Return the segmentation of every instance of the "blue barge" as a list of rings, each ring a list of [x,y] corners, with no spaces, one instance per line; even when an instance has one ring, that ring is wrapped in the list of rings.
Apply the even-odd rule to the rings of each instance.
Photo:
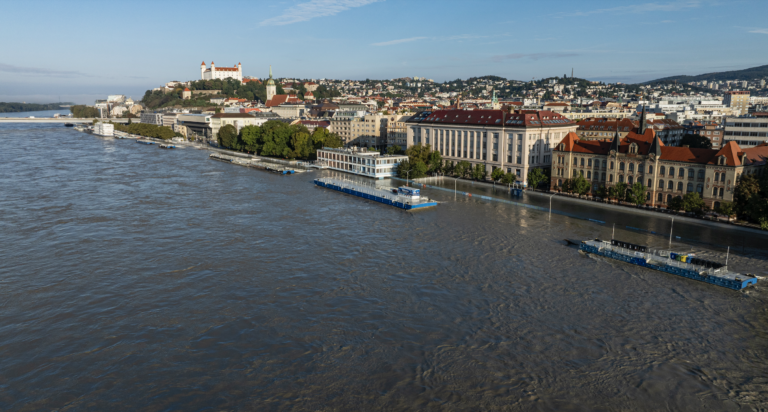
[[[421,198],[419,189],[403,186],[390,192],[386,190],[369,187],[360,184],[329,178],[321,178],[313,180],[315,185],[377,202],[406,210],[410,210],[436,206],[437,202],[425,198]]]
[[[735,290],[741,290],[749,286],[756,285],[757,277],[747,274],[742,274],[728,271],[724,265],[695,258],[691,255],[681,254],[661,249],[657,250],[644,246],[640,246],[614,240],[610,242],[596,239],[581,242],[580,250],[586,253],[605,257],[648,268]]]

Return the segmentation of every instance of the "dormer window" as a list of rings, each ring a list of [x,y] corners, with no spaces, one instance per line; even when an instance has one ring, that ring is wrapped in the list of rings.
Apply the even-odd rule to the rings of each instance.
[[[718,165],[726,165],[726,157],[724,156],[720,156],[718,159]]]
[[[629,147],[629,153],[632,154],[637,154],[638,147],[636,143],[631,143]]]

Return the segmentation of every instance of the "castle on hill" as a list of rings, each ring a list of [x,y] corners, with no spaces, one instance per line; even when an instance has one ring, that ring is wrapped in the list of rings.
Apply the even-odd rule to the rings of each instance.
[[[228,67],[216,68],[214,62],[211,62],[210,68],[207,68],[204,60],[201,64],[201,79],[205,80],[222,79],[231,78],[242,82],[243,78],[242,67],[240,63],[232,67]]]

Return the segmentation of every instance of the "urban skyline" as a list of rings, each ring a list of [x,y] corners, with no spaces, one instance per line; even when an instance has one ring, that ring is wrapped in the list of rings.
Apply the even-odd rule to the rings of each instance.
[[[204,22],[193,17],[204,7],[219,7],[200,2],[165,2],[160,4],[139,2],[129,8],[113,4],[79,3],[95,7],[73,7],[53,2],[3,4],[5,14],[15,17],[0,29],[5,38],[17,39],[6,47],[0,61],[0,101],[46,102],[60,100],[83,103],[108,93],[120,93],[138,98],[148,89],[170,80],[195,80],[200,60],[222,67],[242,63],[245,76],[265,78],[271,64],[277,77],[355,79],[389,79],[415,75],[441,81],[489,75],[518,80],[570,75],[572,67],[577,77],[608,82],[640,82],[667,76],[733,70],[762,65],[760,49],[768,38],[768,27],[759,19],[768,8],[764,2],[672,1],[635,4],[597,1],[532,3],[474,2],[411,3],[389,0],[316,0],[263,3],[229,2],[223,18]],[[81,45],[75,53],[68,44]],[[39,28],[22,36],[31,27]]]

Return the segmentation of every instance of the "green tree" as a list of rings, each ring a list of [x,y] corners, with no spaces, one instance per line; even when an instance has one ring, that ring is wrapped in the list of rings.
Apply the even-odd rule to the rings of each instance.
[[[439,151],[436,150],[429,153],[427,163],[429,172],[434,173],[440,173],[442,170],[442,165],[443,163],[441,155]]]
[[[475,169],[472,175],[473,178],[477,180],[485,180],[487,175],[486,168],[484,164],[479,164],[477,165],[476,165],[474,169]]]
[[[571,193],[574,191],[572,183],[572,179],[565,179],[562,184],[561,189],[562,192]]]
[[[720,205],[714,210],[718,213],[729,217],[733,215],[735,212],[734,204],[730,202],[721,202]]]
[[[688,145],[691,148],[698,148],[711,149],[712,145],[711,141],[705,136],[696,134],[685,134],[682,138],[680,144],[682,146]]]
[[[517,176],[513,173],[509,172],[505,174],[504,175],[501,181],[502,181],[503,184],[511,185],[509,184],[515,183]]]
[[[406,155],[408,155],[411,162],[420,161],[426,164],[429,162],[429,154],[431,151],[430,145],[423,145],[420,143],[412,146],[406,150]]]
[[[693,212],[699,214],[706,210],[706,204],[698,193],[694,192],[689,192],[684,195],[682,199],[683,205],[683,209],[687,212]]]
[[[243,145],[242,149],[248,152],[257,154],[261,147],[263,143],[261,138],[262,128],[258,126],[246,126],[241,129],[240,134],[240,140],[242,141]]]
[[[583,175],[579,173],[572,179],[570,184],[573,191],[579,195],[579,197],[588,193],[590,189],[590,183],[585,179]]]
[[[469,162],[463,161],[459,161],[461,162],[457,162],[453,168],[453,173],[458,177],[464,177],[465,174],[467,169],[470,165]]]
[[[238,139],[238,134],[236,128],[232,125],[225,125],[219,129],[218,136],[218,141],[221,146],[235,150],[239,150]]]
[[[534,190],[538,188],[540,184],[544,183],[547,178],[544,172],[539,168],[530,168],[528,174],[528,185]]]
[[[498,181],[502,179],[504,177],[505,173],[503,169],[501,168],[494,168],[491,174],[491,177],[493,181]]]
[[[742,175],[734,189],[734,194],[735,212],[742,218],[751,219],[750,213],[751,211],[751,202],[759,200],[760,192],[760,182],[755,175],[750,174],[746,175]]]
[[[668,209],[673,210],[682,210],[683,208],[683,201],[682,197],[678,196],[671,199],[668,203]]]
[[[398,145],[394,145],[387,148],[387,154],[390,155],[398,155],[403,153],[402,147]]]
[[[597,195],[597,196],[603,199],[609,198],[608,197],[608,188],[607,190],[605,186],[601,186],[598,188]]]
[[[627,185],[623,182],[619,182],[609,189],[609,197],[621,201],[626,199]]]
[[[634,204],[638,206],[645,204],[646,200],[646,187],[640,182],[636,182],[627,190],[626,195],[627,201]]]
[[[419,160],[412,162],[408,160],[405,160],[398,164],[397,172],[398,177],[410,179],[414,179],[422,177],[426,175],[427,165],[423,162]]]

